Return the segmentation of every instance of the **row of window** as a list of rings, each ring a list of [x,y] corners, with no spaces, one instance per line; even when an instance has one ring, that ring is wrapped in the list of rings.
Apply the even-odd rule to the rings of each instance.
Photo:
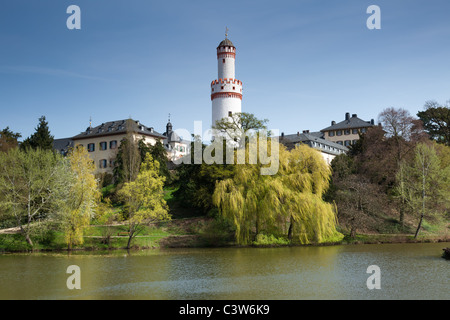
[[[99,150],[103,151],[108,149],[108,142],[104,141],[99,143]],[[89,152],[94,152],[96,147],[96,144],[94,143],[89,143],[87,146],[88,153]],[[116,149],[117,147],[117,140],[113,140],[109,142],[109,149]]]
[[[233,85],[232,90],[236,90],[236,87],[234,86]],[[224,86],[221,86],[221,90],[224,90]],[[212,92],[214,92],[214,88],[212,88]],[[242,92],[242,88],[240,91]]]
[[[330,137],[337,136],[342,136],[344,133],[344,135],[357,134],[359,133],[359,129],[347,129],[343,130],[329,131],[328,134]],[[368,128],[361,128],[360,131],[361,133],[365,133],[367,129]]]
[[[343,151],[334,147],[324,144],[317,142],[312,141],[311,143],[310,141],[310,146],[316,148],[324,149],[325,150],[329,150],[335,152],[342,153]]]
[[[99,160],[99,168],[107,168],[109,164],[109,167],[114,167],[115,165],[115,159],[110,159],[109,161],[106,159],[103,159]]]
[[[335,143],[346,146],[347,147],[356,143],[356,141],[359,141],[357,140],[346,140],[344,141],[336,141]]]

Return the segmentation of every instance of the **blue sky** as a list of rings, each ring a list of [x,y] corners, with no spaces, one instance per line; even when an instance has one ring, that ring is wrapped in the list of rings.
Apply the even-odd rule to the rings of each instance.
[[[229,27],[229,39],[237,46],[236,78],[244,82],[242,111],[253,113],[259,118],[269,118],[269,128],[288,134],[304,130],[317,131],[330,125],[331,120],[342,121],[346,112],[355,113],[364,120],[377,119],[379,113],[386,107],[406,108],[414,116],[429,99],[443,103],[450,98],[450,2],[446,0],[426,0],[366,1],[362,0],[228,1],[65,0],[2,0],[0,6],[0,130],[8,125],[12,131],[22,133],[23,138],[32,134],[41,115],[45,115],[55,138],[71,137],[86,129],[91,116],[93,126],[106,122],[131,117],[163,133],[169,112],[175,129],[183,128],[193,132],[194,121],[203,121],[204,131],[211,125],[210,83],[217,77],[216,47],[224,38],[225,27]],[[367,7],[373,4],[381,7],[381,30],[370,30],[366,27]],[[66,28],[67,7],[73,4],[81,8],[81,30],[70,30]]]

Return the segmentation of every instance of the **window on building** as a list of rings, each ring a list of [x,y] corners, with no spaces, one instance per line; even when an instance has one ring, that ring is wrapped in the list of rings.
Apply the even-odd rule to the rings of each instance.
[[[358,134],[358,129],[352,129],[352,134]]]
[[[235,90],[235,87],[233,85],[233,90]]]
[[[349,135],[350,133],[350,129],[346,129],[344,132],[345,135]]]
[[[100,150],[107,150],[107,142],[100,142],[99,144]]]
[[[368,130],[366,128],[362,128],[361,131],[363,133],[364,133]]]
[[[338,130],[337,132],[336,130],[336,134],[337,136],[341,136],[342,134],[342,130]]]
[[[88,152],[94,152],[95,150],[95,144],[93,143],[89,143],[87,146]]]
[[[336,143],[340,145],[343,145],[343,141],[337,141]]]
[[[328,133],[330,137],[331,137],[335,136],[335,132],[333,131],[329,131],[329,133]]]
[[[222,63],[225,63],[225,59],[221,60],[224,62]]]
[[[117,140],[112,140],[114,141],[110,141],[110,149],[116,149],[117,147]]]
[[[115,159],[110,159],[110,167],[114,167],[115,165]]]
[[[352,145],[353,145],[359,140],[352,140]]]
[[[103,159],[99,161],[99,168],[106,168],[107,166],[107,160],[105,159]]]
[[[221,86],[222,91],[224,88],[224,86]]]
[[[345,140],[344,145],[347,147],[351,145],[351,141],[349,140]]]

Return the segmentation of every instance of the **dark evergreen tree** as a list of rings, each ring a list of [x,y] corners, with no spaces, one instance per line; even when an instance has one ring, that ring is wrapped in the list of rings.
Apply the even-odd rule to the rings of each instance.
[[[31,148],[32,149],[53,150],[53,145],[54,137],[50,133],[50,131],[45,116],[41,116],[39,119],[39,123],[35,130],[35,132],[29,137],[24,140],[21,144],[21,149],[24,150]]]
[[[428,101],[425,105],[425,111],[420,111],[417,115],[423,123],[425,130],[430,136],[430,137],[440,143],[450,146],[450,101],[445,105],[440,105],[435,101]]]
[[[160,165],[159,170],[160,177],[161,176],[167,177],[165,183],[167,184],[171,182],[171,176],[168,167],[168,163],[167,152],[163,145],[160,141],[158,141],[152,146],[148,146],[140,148],[141,152],[141,156],[143,151],[149,152],[152,156],[153,159],[158,161]],[[145,152],[143,155],[142,161],[146,160],[145,159]]]

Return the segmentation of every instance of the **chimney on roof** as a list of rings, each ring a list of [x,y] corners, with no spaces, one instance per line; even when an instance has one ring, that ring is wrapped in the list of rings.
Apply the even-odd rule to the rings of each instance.
[[[345,115],[345,120],[349,120],[350,118],[350,113],[347,112]]]
[[[297,132],[297,136],[301,135],[299,134],[301,133]]]
[[[352,114],[352,118],[356,118],[357,116],[357,114]]]
[[[370,124],[373,125],[374,125],[374,119],[371,119]]]
[[[331,124],[332,126],[336,124],[336,122],[335,121],[331,121]]]
[[[284,138],[284,132],[281,132],[281,138]]]
[[[309,130],[303,130],[303,133],[309,133]]]

